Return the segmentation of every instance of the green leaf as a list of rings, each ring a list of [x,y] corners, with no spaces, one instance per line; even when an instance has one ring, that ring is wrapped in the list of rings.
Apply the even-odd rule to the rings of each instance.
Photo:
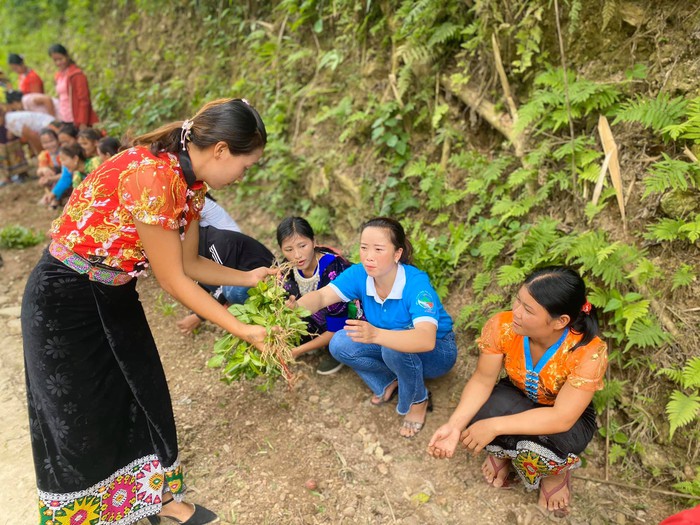
[[[671,394],[670,399],[666,406],[666,410],[670,424],[670,438],[672,439],[676,430],[688,424],[696,418],[700,409],[700,396],[696,393],[689,395],[677,390]]]
[[[692,266],[686,264],[682,264],[680,268],[675,272],[672,278],[672,291],[675,291],[677,288],[689,286],[691,284],[695,281],[697,277],[693,270]]]
[[[642,300],[631,304],[625,305],[622,310],[622,316],[626,319],[625,326],[625,331],[626,335],[629,335],[631,329],[636,320],[646,317],[649,308],[650,300]]]

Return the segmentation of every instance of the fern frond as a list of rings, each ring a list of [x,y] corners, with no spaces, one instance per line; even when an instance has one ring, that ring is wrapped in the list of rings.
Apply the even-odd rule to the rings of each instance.
[[[679,386],[681,386],[683,382],[683,375],[681,370],[674,368],[662,368],[658,370],[657,375],[664,376],[671,380],[674,383]]]
[[[617,0],[605,0],[602,11],[603,24],[601,30],[604,31],[612,19],[615,15],[618,9]]]
[[[642,197],[643,199],[654,193],[661,193],[671,189],[686,190],[690,187],[697,187],[700,176],[700,167],[693,163],[686,162],[678,159],[673,159],[664,153],[663,155],[664,159],[651,165],[647,175],[644,179],[645,190]]]
[[[685,224],[684,221],[676,219],[665,218],[654,224],[649,225],[647,229],[647,233],[644,234],[644,238],[648,240],[661,241],[672,241],[680,239],[680,228]]]
[[[676,389],[670,396],[670,400],[666,406],[666,412],[668,416],[670,424],[670,437],[672,438],[676,430],[686,425],[695,420],[700,410],[700,396],[696,393],[688,395]]]
[[[691,388],[700,387],[700,357],[697,356],[692,358],[687,362],[682,371],[682,377],[683,379],[682,384],[684,388]]]
[[[650,301],[648,300],[642,300],[625,305],[622,310],[622,314],[625,319],[625,332],[628,336],[633,325],[638,319],[642,319],[646,317],[648,313]]]
[[[472,290],[479,296],[491,283],[493,278],[491,272],[479,272],[474,278],[472,282]]]
[[[688,104],[685,121],[679,124],[673,125],[669,125],[663,128],[662,134],[669,137],[673,140],[682,139],[691,140],[697,143],[700,142],[700,97],[691,100]]]
[[[397,78],[397,89],[400,96],[403,96],[408,90],[414,77],[412,67],[406,66],[400,68]]]
[[[616,379],[612,379],[608,381],[605,381],[603,389],[595,393],[593,400],[594,407],[597,413],[601,414],[605,409],[609,405],[614,407],[621,398],[623,387],[627,382]]]
[[[397,55],[402,58],[407,65],[411,65],[415,63],[430,63],[433,56],[433,49],[426,44],[408,43],[400,46],[397,50]]]
[[[647,319],[641,319],[634,324],[627,335],[627,343],[624,350],[626,351],[633,347],[644,348],[660,348],[671,340],[670,335],[661,328],[657,323]]]
[[[633,100],[621,104],[616,114],[615,119],[612,124],[614,125],[620,122],[636,122],[642,124],[642,126],[657,132],[668,126],[678,124],[684,115],[688,102],[681,97],[671,99],[668,94],[660,92],[655,99],[646,98],[640,95]]]
[[[499,268],[497,282],[500,287],[510,286],[522,283],[525,278],[525,273],[522,268],[510,265],[504,265]]]
[[[501,240],[494,240],[490,241],[485,241],[481,243],[477,249],[479,253],[484,260],[484,265],[488,267],[495,258],[500,254],[502,250],[505,245],[505,241]]]
[[[445,22],[436,28],[428,41],[428,46],[431,48],[455,39],[460,36],[461,26],[459,26],[450,22]]]
[[[689,241],[694,244],[700,237],[700,214],[696,216],[694,221],[688,222],[683,225],[679,228],[679,233],[683,235]]]
[[[685,264],[683,264],[674,274],[672,278],[672,291],[674,291],[678,288],[687,286],[693,283],[696,279],[696,275],[693,270],[692,266]]]

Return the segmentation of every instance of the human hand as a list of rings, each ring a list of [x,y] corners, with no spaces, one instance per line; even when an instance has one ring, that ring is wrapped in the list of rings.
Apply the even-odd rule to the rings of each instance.
[[[293,310],[297,308],[298,306],[296,299],[296,296],[292,295],[290,295],[287,300],[286,302],[286,306],[291,309]]]
[[[452,458],[460,439],[460,431],[448,422],[437,429],[429,442],[427,450],[428,454],[435,458],[439,459]]]
[[[248,342],[255,346],[259,350],[263,352],[265,343],[265,339],[267,335],[267,330],[265,327],[256,325],[247,325],[245,332],[245,336],[243,338]]]
[[[274,275],[279,271],[274,268],[262,267],[257,268],[247,272],[249,281],[249,286],[254,287],[262,280],[263,280],[270,275]]]
[[[498,435],[494,428],[493,422],[488,419],[484,419],[476,422],[471,425],[461,433],[460,439],[464,447],[466,448],[475,455],[477,454]]]
[[[184,334],[192,333],[202,322],[200,318],[194,313],[183,318],[176,322],[178,329]]]
[[[379,330],[368,322],[354,319],[347,319],[345,326],[345,330],[347,334],[353,342],[356,342],[370,344],[374,343],[378,331]]]

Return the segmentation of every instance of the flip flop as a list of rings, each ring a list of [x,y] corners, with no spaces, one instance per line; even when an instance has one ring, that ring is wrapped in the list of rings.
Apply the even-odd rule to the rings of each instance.
[[[565,487],[567,487],[569,491],[569,501],[570,503],[572,494],[571,489],[571,470],[567,470],[563,481],[553,489],[551,491],[547,491],[542,485],[541,490],[545,497],[545,501],[547,505],[547,509],[548,511],[549,501],[550,497]],[[558,509],[551,511],[555,517],[560,518],[566,517],[570,512],[570,506],[568,505],[562,509]]]
[[[493,485],[493,481],[489,482],[485,477],[484,479],[490,486],[496,489],[507,489],[520,482],[514,470],[510,470],[503,481],[502,486],[497,486]],[[487,459],[490,463],[494,474],[494,481],[496,478],[498,473],[505,468],[509,468],[509,470],[512,463],[507,461],[499,465],[497,463],[493,455],[487,453]]]

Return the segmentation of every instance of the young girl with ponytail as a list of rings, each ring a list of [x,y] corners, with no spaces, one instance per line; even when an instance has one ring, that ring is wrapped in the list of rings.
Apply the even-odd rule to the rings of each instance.
[[[599,329],[595,310],[587,300],[584,281],[574,270],[564,267],[548,267],[535,272],[527,278],[515,297],[512,310],[497,314],[486,323],[477,344],[481,352],[476,370],[464,388],[459,404],[448,421],[435,432],[428,446],[428,453],[437,458],[451,458],[459,442],[475,455],[485,448],[488,454],[481,468],[486,482],[497,488],[503,488],[520,479],[530,491],[540,488],[539,505],[558,515],[567,515],[571,498],[571,471],[581,465],[580,455],[596,432],[595,412],[591,403],[595,391],[602,389],[607,362],[606,344],[598,337]],[[497,383],[502,367],[508,374]]]
[[[355,370],[373,393],[370,403],[375,406],[386,404],[398,393],[397,413],[404,416],[399,432],[402,437],[411,438],[423,428],[427,412],[432,409],[431,395],[425,385],[425,380],[439,377],[450,371],[456,361],[457,349],[450,316],[445,310],[427,275],[410,264],[412,248],[400,223],[392,218],[380,217],[366,222],[361,228],[360,251],[361,264],[356,264],[340,274],[326,286],[302,296],[296,303],[313,313],[332,304],[360,299],[367,321],[347,319],[344,329],[335,333],[330,342],[329,349],[334,358]]]
[[[60,217],[52,223],[52,242],[28,279],[21,309],[31,435],[39,494],[41,523],[133,523],[143,518],[158,524],[164,518],[188,525],[201,525],[219,521],[212,511],[182,502],[185,489],[171,401],[162,365],[136,290],[136,277],[149,268],[163,289],[193,311],[246,341],[261,346],[267,330],[240,322],[196,283],[253,286],[274,271],[264,266],[247,272],[231,269],[198,256],[198,221],[207,187],[219,188],[242,179],[246,169],[259,160],[266,142],[266,130],[258,112],[242,99],[225,99],[208,103],[189,121],[172,123],[136,139],[135,146],[106,160],[74,190]]]

